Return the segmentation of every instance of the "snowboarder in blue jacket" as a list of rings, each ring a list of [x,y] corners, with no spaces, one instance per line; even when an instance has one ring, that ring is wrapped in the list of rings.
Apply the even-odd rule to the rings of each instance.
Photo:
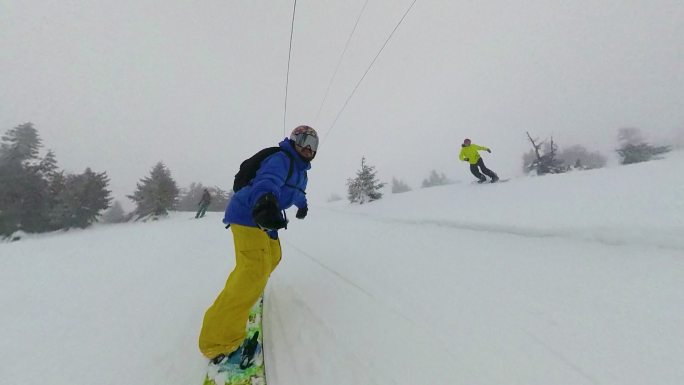
[[[281,249],[277,231],[286,227],[287,221],[282,210],[297,206],[296,218],[304,219],[309,211],[305,192],[307,185],[307,174],[318,148],[318,136],[315,130],[308,126],[297,126],[290,136],[279,143],[280,150],[264,159],[254,177],[248,185],[239,189],[232,198],[225,212],[224,223],[230,226],[233,234],[236,258],[236,266],[228,278],[225,287],[210,308],[206,311],[199,339],[199,346],[202,353],[218,365],[241,350],[246,351],[245,345],[250,339],[245,340],[246,334],[245,326],[251,309],[263,292],[270,275],[281,260]]]

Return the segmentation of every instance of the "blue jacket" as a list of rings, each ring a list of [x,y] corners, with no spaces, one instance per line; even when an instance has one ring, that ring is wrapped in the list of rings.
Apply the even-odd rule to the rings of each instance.
[[[273,193],[278,201],[281,210],[286,209],[294,205],[299,208],[307,207],[305,191],[307,184],[307,171],[311,167],[310,162],[304,161],[290,143],[289,139],[286,138],[278,144],[282,150],[264,159],[252,182],[235,193],[226,209],[223,221],[226,224],[237,224],[247,226],[257,227],[252,218],[252,209],[259,198],[268,193]],[[292,175],[286,180],[290,164],[290,158],[283,151],[290,153],[294,163]]]

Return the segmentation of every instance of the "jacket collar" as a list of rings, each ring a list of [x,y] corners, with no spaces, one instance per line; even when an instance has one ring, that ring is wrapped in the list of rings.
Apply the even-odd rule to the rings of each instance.
[[[300,170],[310,170],[311,166],[310,162],[303,160],[301,156],[297,152],[292,145],[289,139],[286,138],[278,144],[285,151],[291,154],[293,159],[295,160],[295,166]]]

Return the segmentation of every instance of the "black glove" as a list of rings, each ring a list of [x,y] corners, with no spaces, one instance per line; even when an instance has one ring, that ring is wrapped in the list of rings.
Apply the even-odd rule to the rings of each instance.
[[[277,230],[286,227],[287,222],[282,215],[276,198],[271,192],[260,197],[257,201],[252,211],[252,216],[255,223],[261,228],[265,230]]]
[[[485,150],[489,153],[491,153],[491,150],[489,149]]]
[[[308,206],[304,206],[306,207],[299,208],[296,213],[296,218],[299,219],[304,219],[306,216],[308,212]]]
[[[469,158],[464,158],[464,161],[469,161]]]

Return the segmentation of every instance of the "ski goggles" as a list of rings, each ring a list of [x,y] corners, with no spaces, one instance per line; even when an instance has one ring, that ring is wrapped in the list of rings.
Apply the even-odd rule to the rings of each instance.
[[[319,140],[317,136],[312,135],[305,133],[295,135],[294,142],[297,146],[299,146],[303,148],[308,146],[312,151],[317,151],[318,143],[319,145]]]

